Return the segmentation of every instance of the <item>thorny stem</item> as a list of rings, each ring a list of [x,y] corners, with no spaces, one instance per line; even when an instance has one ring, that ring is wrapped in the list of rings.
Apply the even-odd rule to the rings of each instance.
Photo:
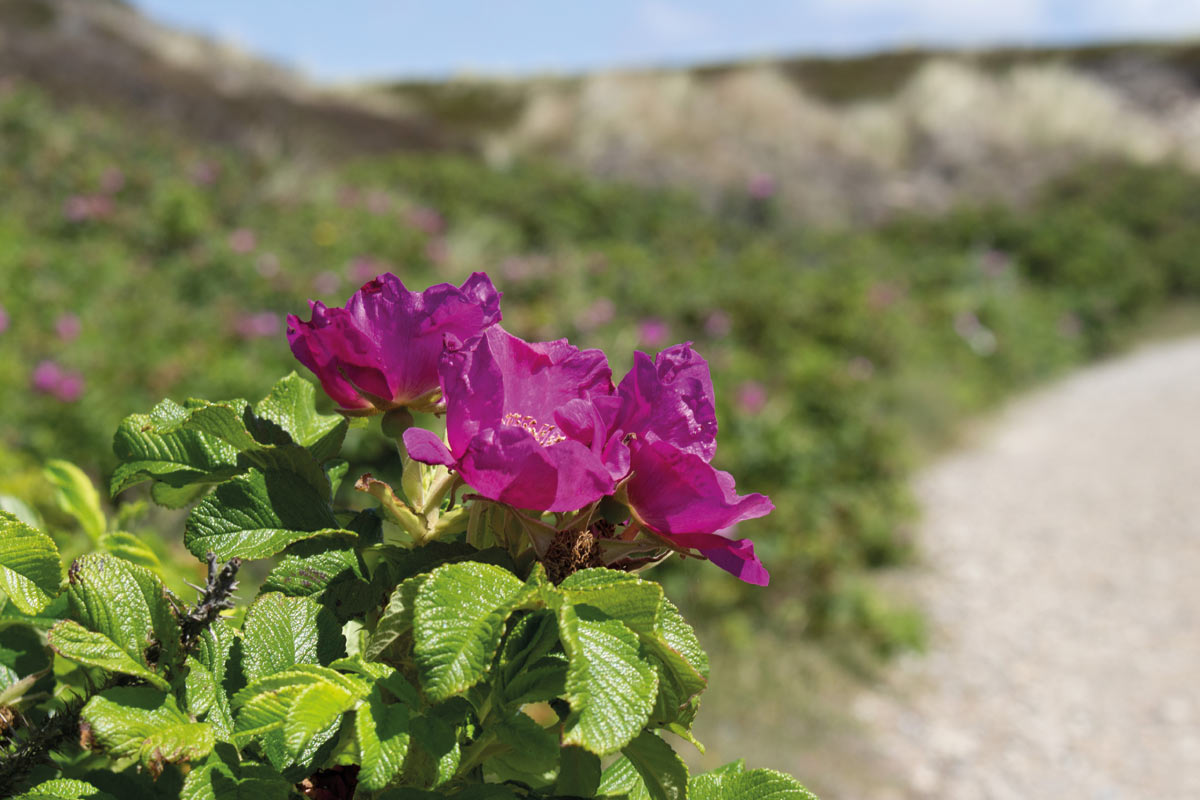
[[[218,568],[217,558],[211,551],[207,555],[208,567],[208,581],[204,587],[195,587],[201,593],[196,605],[181,621],[181,641],[185,653],[193,648],[202,633],[219,615],[222,610],[233,608],[235,604],[232,595],[238,585],[235,576],[241,564],[241,558],[232,557],[223,567]]]
[[[63,709],[49,718],[41,726],[31,729],[30,735],[10,752],[0,756],[0,798],[7,798],[17,793],[17,789],[35,768],[46,760],[47,754],[67,740],[79,735],[80,713],[90,695],[67,703]]]

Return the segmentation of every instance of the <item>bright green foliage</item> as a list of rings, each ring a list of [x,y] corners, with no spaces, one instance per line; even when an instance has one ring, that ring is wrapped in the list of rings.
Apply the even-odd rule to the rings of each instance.
[[[56,501],[61,509],[76,519],[86,534],[95,542],[104,534],[107,526],[106,518],[100,504],[99,496],[89,478],[76,466],[70,462],[59,460],[49,460],[45,468],[45,474],[56,490]]]
[[[482,679],[498,648],[504,624],[524,592],[525,586],[511,573],[492,565],[468,562],[442,567],[432,572],[415,598],[413,620],[415,645],[414,650],[423,686],[434,703],[463,692]]]
[[[60,778],[44,781],[33,787],[29,791],[18,796],[18,800],[43,800],[43,798],[53,798],[57,800],[111,800],[112,796],[107,793],[99,791],[96,787],[86,781]]]
[[[57,548],[51,538],[20,521],[15,515],[0,510],[0,588],[23,613],[35,614],[44,609],[58,592],[61,581],[61,567]]]
[[[712,772],[692,778],[688,783],[688,797],[692,800],[816,800],[815,796],[806,790],[793,777],[771,770],[765,769],[745,770],[741,761]]]
[[[212,551],[221,559],[236,557],[251,559],[263,558],[276,554],[293,542],[317,536],[351,533],[340,528],[327,503],[314,493],[310,484],[295,472],[252,468],[248,472],[225,483],[196,507],[188,517],[184,544],[197,556]]]
[[[805,797],[797,783],[776,773],[727,770],[696,784],[661,731],[687,738],[708,676],[708,661],[694,632],[657,584],[625,571],[584,568],[552,584],[542,563],[503,548],[478,549],[462,541],[435,541],[402,549],[383,533],[378,512],[335,509],[326,465],[335,465],[346,426],[340,418],[317,415],[308,384],[292,375],[261,402],[159,404],[159,421],[139,429],[126,419],[118,440],[136,430],[174,455],[152,461],[130,450],[128,480],[154,480],[172,504],[189,492],[205,495],[187,516],[184,540],[195,554],[275,560],[244,614],[220,617],[232,587],[215,573],[194,607],[177,600],[156,574],[163,564],[146,539],[119,530],[99,514],[95,550],[73,561],[62,593],[59,555],[50,538],[5,513],[0,549],[6,585],[27,587],[0,610],[6,636],[0,654],[3,699],[45,726],[55,718],[35,703],[40,691],[73,698],[83,727],[61,734],[92,749],[88,758],[55,761],[64,782],[88,777],[81,764],[104,766],[125,781],[157,781],[186,800],[283,800],[300,792],[300,782],[342,781],[370,800],[450,797],[460,800],[533,800],[572,797],[638,800],[686,800],[688,796],[762,798]],[[432,519],[466,515],[465,504],[446,492],[439,502],[408,509],[429,533]],[[95,510],[77,472],[60,465],[55,482],[70,488],[71,506]],[[30,797],[86,797],[89,785],[42,784]],[[0,741],[0,779],[30,782]],[[130,782],[128,796],[141,796],[153,784]],[[503,515],[483,515],[481,525],[507,524]],[[431,484],[427,474],[408,477],[413,486]],[[47,651],[36,629],[50,626]]]
[[[154,775],[160,774],[166,764],[201,759],[211,752],[215,743],[214,729],[209,724],[194,722],[180,709],[171,695],[146,687],[116,687],[104,691],[92,697],[84,707],[81,716],[90,733],[94,747],[117,759],[134,757]]]

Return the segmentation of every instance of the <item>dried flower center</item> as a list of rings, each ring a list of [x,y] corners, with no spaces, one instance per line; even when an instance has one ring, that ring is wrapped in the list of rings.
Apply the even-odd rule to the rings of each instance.
[[[510,412],[503,417],[501,421],[503,425],[518,427],[524,429],[534,437],[538,444],[545,447],[565,440],[566,436],[554,424],[540,423],[532,416],[524,415],[514,412]]]

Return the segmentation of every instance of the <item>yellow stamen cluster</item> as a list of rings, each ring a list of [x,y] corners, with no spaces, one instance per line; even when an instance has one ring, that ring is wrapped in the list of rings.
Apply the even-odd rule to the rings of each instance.
[[[532,416],[524,415],[514,412],[510,412],[503,417],[501,421],[503,425],[519,427],[530,433],[540,446],[550,446],[567,438],[554,424],[540,423]]]

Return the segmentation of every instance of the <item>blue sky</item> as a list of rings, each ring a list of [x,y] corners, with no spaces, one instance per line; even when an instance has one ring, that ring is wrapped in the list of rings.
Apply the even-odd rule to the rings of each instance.
[[[387,77],[443,77],[465,72],[517,74],[592,69],[600,67],[691,63],[731,57],[761,57],[802,53],[846,53],[919,44],[981,45],[1077,42],[1119,38],[1177,38],[1200,35],[1200,0],[672,0],[196,0],[132,0],[159,22],[210,34],[303,70],[317,79],[339,81]]]

